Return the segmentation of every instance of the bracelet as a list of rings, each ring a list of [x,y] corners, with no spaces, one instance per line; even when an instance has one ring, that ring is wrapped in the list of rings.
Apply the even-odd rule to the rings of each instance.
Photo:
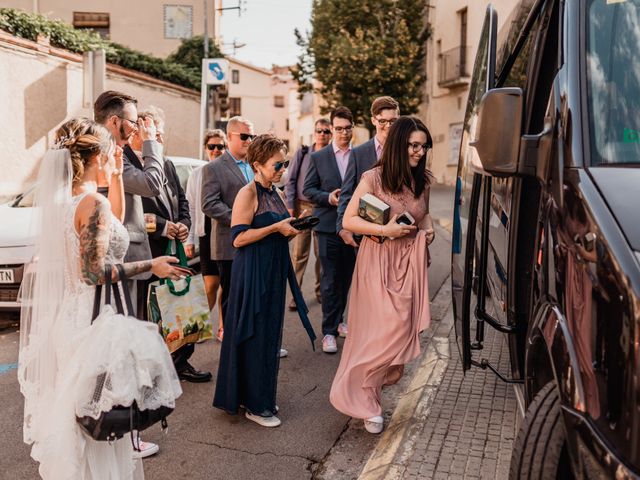
[[[123,169],[114,169],[112,173],[112,177],[116,176],[114,177],[122,176],[123,172]]]
[[[384,237],[384,227],[382,224],[380,227],[380,236],[383,237]]]

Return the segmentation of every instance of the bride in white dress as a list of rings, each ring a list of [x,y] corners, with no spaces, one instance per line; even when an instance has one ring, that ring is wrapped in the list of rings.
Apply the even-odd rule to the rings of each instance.
[[[126,278],[149,270],[159,277],[177,279],[187,273],[173,264],[178,260],[173,257],[161,257],[147,261],[122,263],[129,244],[128,234],[121,222],[124,216],[124,196],[122,182],[122,152],[105,128],[88,119],[73,119],[58,129],[56,146],[44,156],[39,173],[35,201],[39,211],[39,236],[36,253],[22,286],[21,338],[18,377],[25,400],[23,433],[25,442],[33,445],[31,455],[39,464],[39,473],[44,480],[112,480],[144,478],[141,461],[132,459],[133,446],[129,435],[114,442],[95,441],[83,433],[76,422],[79,405],[87,393],[78,385],[88,374],[90,382],[97,364],[108,364],[113,358],[102,359],[99,352],[86,350],[95,340],[100,316],[91,330],[91,321],[95,286],[104,282],[104,265],[123,264]],[[159,349],[155,367],[163,372],[161,396],[170,403],[182,392],[168,353]],[[120,329],[112,338],[150,327],[120,316],[109,328]],[[109,187],[108,199],[96,191],[97,187]],[[127,378],[129,393],[140,387]],[[98,406],[103,412],[113,406],[103,402]],[[111,279],[118,280],[118,272],[114,265]],[[132,371],[132,365],[126,365],[119,371]],[[132,348],[136,348],[135,338],[131,338]],[[110,399],[116,403],[123,397]],[[110,322],[104,321],[99,324],[105,326]]]

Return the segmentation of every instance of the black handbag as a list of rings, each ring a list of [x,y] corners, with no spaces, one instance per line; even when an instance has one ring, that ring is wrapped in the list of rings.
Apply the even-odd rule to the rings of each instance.
[[[140,410],[135,402],[130,406],[114,406],[110,411],[102,413],[97,419],[90,416],[75,417],[79,425],[92,439],[100,441],[115,441],[130,432],[134,449],[138,450],[139,441],[134,441],[134,431],[143,431],[154,424],[160,422],[163,430],[167,429],[166,417],[173,412],[173,408],[162,406],[158,409],[148,410]],[[117,312],[121,314],[125,314],[117,282],[112,282],[111,277],[112,267],[106,264],[104,281],[105,299],[104,305],[111,304],[111,289],[113,288]],[[133,312],[133,307],[122,265],[116,265],[121,283],[128,313]],[[102,285],[98,285],[95,292],[92,322],[97,318],[101,305]],[[100,395],[106,379],[106,374],[100,374],[96,381],[96,395]]]

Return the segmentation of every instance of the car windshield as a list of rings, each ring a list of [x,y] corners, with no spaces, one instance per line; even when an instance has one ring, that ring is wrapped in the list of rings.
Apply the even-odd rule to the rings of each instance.
[[[637,47],[640,43],[640,0],[591,0],[586,3],[587,7],[586,23],[586,45],[587,93],[591,149],[591,165],[618,164],[640,164],[640,68]]]

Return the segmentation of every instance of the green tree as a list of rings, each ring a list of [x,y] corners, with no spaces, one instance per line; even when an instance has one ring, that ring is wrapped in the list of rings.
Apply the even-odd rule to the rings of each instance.
[[[204,57],[204,45],[203,36],[199,35],[186,39],[182,40],[181,44],[176,51],[172,53],[167,57],[167,61],[182,65],[192,70],[200,80],[201,76],[202,60]],[[212,39],[209,39],[209,58],[219,58],[224,56]]]
[[[300,94],[313,90],[312,79],[321,83],[318,91],[328,104],[323,114],[339,105],[344,105],[351,109],[357,123],[363,122],[371,129],[369,109],[374,98],[381,95],[390,95],[399,102],[402,114],[415,114],[422,100],[425,77],[424,62],[425,55],[424,46],[430,32],[425,20],[426,1],[422,0],[313,0],[311,24],[312,30],[304,35],[296,29],[297,43],[303,50],[298,62],[291,70],[299,85]]]

